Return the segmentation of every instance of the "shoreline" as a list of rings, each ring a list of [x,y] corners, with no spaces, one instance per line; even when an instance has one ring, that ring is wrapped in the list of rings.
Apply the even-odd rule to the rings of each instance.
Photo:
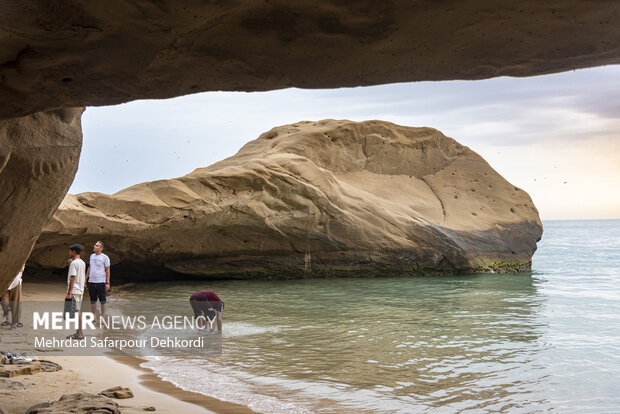
[[[144,360],[131,356],[48,356],[39,353],[38,358],[48,360],[60,364],[63,368],[59,371],[12,377],[8,380],[22,383],[27,388],[8,391],[0,388],[0,393],[3,397],[0,406],[6,412],[24,412],[30,407],[39,403],[56,401],[64,394],[84,392],[97,394],[105,389],[116,386],[130,387],[135,397],[127,399],[115,399],[123,413],[143,413],[147,407],[153,407],[160,413],[174,413],[183,412],[183,414],[204,413],[224,414],[241,413],[254,413],[249,407],[224,401],[197,393],[184,390],[161,378],[151,370],[139,366]],[[51,297],[63,297],[65,288],[64,281],[50,280],[29,282],[26,274],[22,294],[25,301],[38,301],[47,300]]]
[[[216,414],[234,414],[236,413],[245,414],[256,413],[249,407],[221,400],[201,394],[185,390],[176,386],[172,383],[162,379],[150,369],[142,367],[140,364],[145,361],[137,357],[129,356],[126,357],[112,356],[107,357],[108,358],[127,366],[139,372],[139,379],[142,385],[154,392],[171,395],[178,400],[187,403],[196,405]]]

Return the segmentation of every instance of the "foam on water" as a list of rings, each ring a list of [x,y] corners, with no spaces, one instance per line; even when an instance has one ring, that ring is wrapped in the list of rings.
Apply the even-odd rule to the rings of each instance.
[[[184,390],[202,394],[220,400],[247,406],[255,411],[263,413],[281,413],[304,414],[310,412],[302,407],[261,393],[260,389],[250,382],[251,376],[239,371],[232,371],[203,359],[165,358],[157,357],[147,357],[148,362],[142,363],[142,367],[150,369],[163,380],[167,381]]]
[[[202,359],[187,359],[183,358],[165,359],[158,357],[145,357],[149,362],[141,363],[142,367],[150,369],[163,380],[167,381],[184,390],[198,393],[224,401],[248,406],[254,411],[270,414],[290,413],[299,414],[318,412],[332,412],[347,413],[398,412],[407,413],[415,402],[410,396],[398,396],[391,393],[394,389],[390,387],[377,386],[370,390],[355,389],[346,384],[315,383],[281,378],[255,376],[239,370],[233,370]]]
[[[231,322],[223,326],[223,338],[233,338],[242,336],[257,335],[267,334],[279,332],[286,327],[278,326],[260,326],[248,323],[240,322]]]

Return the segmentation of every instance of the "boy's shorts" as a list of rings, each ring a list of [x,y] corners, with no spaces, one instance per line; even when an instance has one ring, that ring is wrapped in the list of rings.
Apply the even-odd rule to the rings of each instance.
[[[72,294],[72,298],[69,300],[65,299],[63,314],[63,319],[66,319],[68,315],[68,317],[73,318],[75,317],[75,313],[80,311],[83,295],[81,294]]]
[[[101,304],[106,304],[106,283],[88,283],[88,288],[90,299],[91,304],[95,304],[98,298]]]

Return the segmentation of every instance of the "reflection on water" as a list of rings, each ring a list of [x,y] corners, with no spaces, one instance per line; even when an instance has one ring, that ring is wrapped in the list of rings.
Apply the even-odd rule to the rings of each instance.
[[[225,301],[223,356],[215,358],[151,358],[146,365],[163,378],[189,390],[250,406],[257,411],[270,412],[532,412],[555,410],[563,412],[611,412],[620,405],[620,221],[602,222],[545,222],[545,236],[536,255],[533,274],[507,275],[490,274],[443,278],[330,279],[286,281],[235,281],[159,283],[135,285],[122,293],[125,299],[161,297],[167,300],[187,300],[195,290],[212,289]]]
[[[208,370],[241,371],[251,380],[259,381],[261,377],[273,377],[271,381],[260,381],[261,395],[271,390],[278,397],[286,390],[292,401],[325,398],[368,410],[405,410],[417,407],[449,407],[461,409],[485,405],[514,403],[510,395],[523,393],[514,377],[523,378],[527,371],[545,369],[532,361],[533,349],[543,346],[539,341],[543,328],[537,314],[544,300],[538,295],[534,280],[529,276],[498,276],[478,275],[452,278],[340,279],[329,280],[218,282],[208,285],[226,301],[225,320],[224,355],[209,363]],[[168,299],[182,299],[205,285],[198,283],[139,285],[124,298],[165,291]],[[335,403],[324,400],[320,406],[325,409],[336,409]],[[316,405],[300,404],[315,411]]]

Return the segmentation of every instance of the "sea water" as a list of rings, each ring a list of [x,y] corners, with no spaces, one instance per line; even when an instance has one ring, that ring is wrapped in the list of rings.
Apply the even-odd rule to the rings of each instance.
[[[447,277],[319,279],[315,280],[179,282],[138,284],[125,290],[125,298],[162,297],[187,301],[192,292],[202,289],[214,290],[225,301],[223,351],[220,357],[152,357],[143,365],[180,388],[247,406],[259,412],[389,412],[400,413],[423,412],[620,412],[620,220],[600,221],[544,221],[545,232],[533,260],[533,272],[524,274],[481,274]]]

